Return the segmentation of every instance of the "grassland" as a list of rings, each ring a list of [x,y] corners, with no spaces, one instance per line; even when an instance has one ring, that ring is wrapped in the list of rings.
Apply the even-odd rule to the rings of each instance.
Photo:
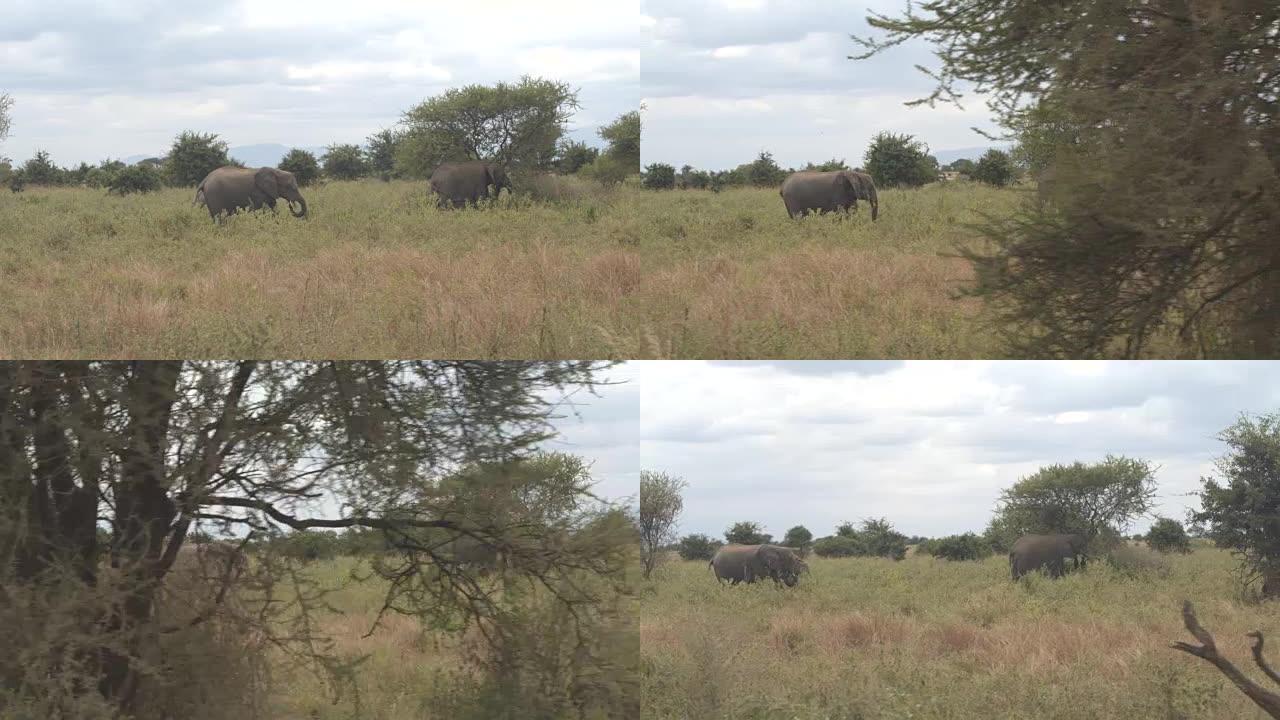
[[[121,198],[97,190],[31,188],[19,195],[0,193],[0,306],[0,357],[435,357],[498,358],[979,357],[1000,355],[976,301],[952,299],[955,288],[971,277],[967,262],[941,255],[974,238],[964,223],[1012,211],[1022,191],[967,185],[882,192],[880,221],[871,224],[865,205],[852,221],[820,216],[791,222],[774,190],[650,192],[627,186],[610,192],[572,179],[558,202],[535,202],[520,196],[486,212],[439,212],[419,182],[336,182],[305,190],[312,216],[300,222],[285,214],[240,216],[217,228],[185,189]]]
[[[99,190],[29,188],[26,193],[0,195],[0,327],[0,357],[306,357],[559,358],[635,356],[643,321],[634,299],[641,273],[636,244],[638,191],[582,191],[569,203],[508,202],[487,212],[439,212],[421,183],[367,181],[306,188],[311,217],[299,222],[285,213],[238,217],[216,228],[203,208],[192,207],[192,191],[175,189],[144,196],[116,197]]]
[[[1006,559],[997,557],[981,563],[952,563],[914,555],[899,563],[878,559],[812,559],[810,575],[791,591],[767,585],[719,587],[703,562],[672,563],[642,588],[641,627],[643,705],[645,718],[841,720],[884,718],[947,719],[988,718],[1042,720],[1182,718],[1247,720],[1267,717],[1209,664],[1169,648],[1170,641],[1191,640],[1180,623],[1182,599],[1193,600],[1202,623],[1217,637],[1218,649],[1265,684],[1251,661],[1245,633],[1259,628],[1274,638],[1280,630],[1280,608],[1237,600],[1230,555],[1204,548],[1191,555],[1170,558],[1168,572],[1127,577],[1100,563],[1057,582],[1037,576],[1022,586],[1009,581]]]
[[[657,352],[668,357],[723,358],[962,358],[1002,356],[1002,349],[983,324],[983,309],[976,300],[955,300],[955,290],[973,277],[969,262],[953,257],[957,245],[979,242],[969,224],[980,221],[983,215],[1010,215],[1026,191],[961,183],[932,185],[916,190],[882,190],[879,219],[873,223],[865,202],[849,221],[835,216],[813,216],[797,221],[788,218],[776,189],[731,189],[717,194],[704,191],[652,193],[642,197],[636,208],[644,218],[642,307],[653,325]]]

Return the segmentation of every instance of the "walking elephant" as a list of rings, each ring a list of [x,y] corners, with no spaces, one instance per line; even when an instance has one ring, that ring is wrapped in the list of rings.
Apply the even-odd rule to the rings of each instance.
[[[1049,535],[1026,535],[1021,537],[1013,544],[1009,556],[1012,577],[1015,581],[1028,573],[1044,568],[1052,578],[1062,577],[1066,569],[1066,560],[1071,559],[1075,568],[1084,567],[1088,538],[1080,534],[1051,534]]]
[[[461,208],[478,204],[480,200],[489,198],[489,186],[494,186],[494,198],[499,197],[503,187],[510,193],[514,191],[504,166],[498,163],[486,161],[444,162],[434,170],[429,180],[432,191],[436,193],[438,207],[443,209],[448,207]]]
[[[779,585],[796,586],[800,572],[808,572],[808,567],[791,548],[774,545],[728,545],[720,548],[708,564],[721,584],[727,579],[732,586],[742,582],[751,583],[768,578]]]
[[[806,171],[794,173],[783,182],[780,192],[789,215],[794,218],[813,212],[819,213],[856,211],[857,199],[867,200],[871,208],[871,217],[874,222],[878,217],[878,201],[877,192],[872,178],[865,173],[849,170],[824,172]]]
[[[300,192],[295,176],[289,172],[267,167],[253,169],[227,166],[218,168],[209,173],[197,188],[195,203],[205,205],[216,223],[222,214],[232,214],[241,209],[258,210],[265,206],[275,211],[277,200],[283,197],[287,202],[291,215],[298,218],[306,217],[307,205]],[[300,207],[294,211],[295,203]]]

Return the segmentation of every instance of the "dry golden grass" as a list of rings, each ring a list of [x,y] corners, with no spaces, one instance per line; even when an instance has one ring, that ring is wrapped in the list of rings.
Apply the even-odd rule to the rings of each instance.
[[[369,181],[305,189],[312,215],[304,222],[280,215],[239,216],[216,228],[203,208],[192,207],[189,190],[169,190],[150,196],[117,197],[89,189],[34,189],[0,198],[0,304],[11,310],[0,317],[0,355],[8,357],[426,357],[505,358],[630,356],[638,345],[640,323],[633,297],[640,284],[640,261],[634,245],[636,190],[575,192],[566,203],[534,204],[520,198],[484,212],[439,212],[427,197],[423,183]]]
[[[812,572],[792,591],[768,585],[719,587],[703,562],[674,563],[645,588],[640,620],[645,718],[790,718],[797,720],[836,718],[1018,718],[1048,720],[1156,718],[1259,719],[1266,717],[1210,665],[1169,648],[1169,642],[1187,639],[1180,613],[1182,599],[1191,599],[1225,655],[1266,683],[1250,662],[1247,631],[1280,632],[1280,608],[1241,602],[1234,597],[1231,557],[1222,552],[1203,548],[1191,556],[1171,558],[1171,572],[1126,578],[1100,563],[1058,582],[1036,577],[1022,586],[1008,581],[1007,560],[997,557],[982,563],[950,563],[916,555],[899,563],[874,559],[811,560]]]
[[[650,192],[637,207],[644,219],[644,283],[639,300],[654,324],[648,354],[666,357],[726,358],[997,357],[1003,353],[982,325],[983,311],[978,301],[955,299],[956,289],[971,279],[970,264],[951,256],[957,245],[974,243],[977,235],[965,225],[980,221],[982,213],[1002,215],[1011,213],[1024,192],[965,183],[881,192],[881,218],[873,223],[864,204],[852,219],[818,215],[798,220],[788,219],[776,189],[731,189],[718,194],[705,191]]]

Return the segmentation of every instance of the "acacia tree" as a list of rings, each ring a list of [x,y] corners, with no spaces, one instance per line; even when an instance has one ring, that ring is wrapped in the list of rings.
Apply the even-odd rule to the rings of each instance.
[[[1155,468],[1145,461],[1118,456],[1107,456],[1102,462],[1091,464],[1076,462],[1069,465],[1056,464],[1044,467],[1001,492],[994,519],[988,530],[988,539],[998,547],[1007,547],[1020,535],[1031,533],[1080,533],[1092,537],[1101,535],[1113,537],[1119,534],[1136,518],[1150,511],[1156,492]]]
[[[553,390],[593,386],[599,363],[373,361],[361,362],[32,361],[0,363],[0,644],[9,650],[0,661],[0,690],[9,700],[34,702],[48,715],[76,715],[92,695],[125,714],[134,710],[139,688],[155,665],[158,639],[181,628],[156,626],[156,603],[192,530],[213,530],[245,547],[255,536],[316,529],[365,528],[381,532],[388,552],[371,565],[386,587],[381,613],[408,613],[439,629],[473,625],[492,645],[508,641],[506,598],[528,586],[567,610],[564,622],[576,625],[597,598],[577,577],[582,574],[618,579],[632,537],[604,543],[600,532],[615,522],[573,512],[574,501],[592,499],[580,465],[536,456],[536,446],[552,436]],[[279,649],[334,673],[338,670],[307,613],[323,602],[320,595],[266,554],[260,557],[254,596],[276,599],[245,619]],[[507,574],[503,589],[485,582],[446,551],[459,538],[484,544],[503,556]],[[241,577],[228,566],[218,586],[192,608],[192,626],[217,614]],[[276,613],[285,608],[302,615],[287,623]],[[292,594],[274,586],[292,582]]]
[[[931,73],[939,84],[921,103],[959,101],[961,82],[982,87],[997,118],[1008,130],[1028,135],[1031,161],[1053,175],[1047,203],[1031,204],[1013,217],[986,225],[993,250],[970,247],[961,250],[976,268],[976,282],[967,292],[985,299],[1004,323],[1003,335],[1013,351],[1024,356],[1148,355],[1157,339],[1165,344],[1162,354],[1274,357],[1280,350],[1280,248],[1275,241],[1280,204],[1280,77],[1274,70],[1280,50],[1280,4],[1238,0],[1215,3],[1150,2],[1121,4],[1076,0],[1048,3],[1037,0],[938,0],[909,8],[901,17],[871,13],[867,21],[885,36],[857,39],[867,50],[859,59],[915,38],[930,40],[942,65]]]
[[[1201,510],[1191,514],[1193,522],[1206,526],[1208,536],[1220,547],[1229,548],[1241,558],[1244,568],[1252,577],[1262,577],[1262,593],[1264,597],[1280,597],[1280,525],[1276,520],[1280,515],[1280,413],[1253,418],[1244,416],[1220,434],[1218,438],[1227,444],[1228,452],[1216,462],[1216,477],[1203,478],[1200,494]]]
[[[11,96],[6,93],[0,93],[0,142],[8,137],[11,130],[11,112],[14,102]]]
[[[763,532],[762,524],[752,521],[741,521],[734,524],[725,531],[724,535],[727,542],[733,544],[751,545],[760,544],[769,544],[772,540],[772,536]]]
[[[525,76],[517,84],[499,83],[494,86],[471,85],[451,89],[427,100],[405,112],[401,124],[405,132],[397,150],[397,166],[409,176],[427,177],[443,161],[496,160],[512,165],[540,169],[552,167],[558,143],[564,134],[573,111],[579,107],[577,95],[567,84]]]
[[[642,471],[640,478],[640,499],[639,530],[641,545],[641,555],[644,577],[648,579],[659,562],[663,547],[675,539],[676,522],[683,507],[681,491],[688,484],[681,479],[662,472]]]

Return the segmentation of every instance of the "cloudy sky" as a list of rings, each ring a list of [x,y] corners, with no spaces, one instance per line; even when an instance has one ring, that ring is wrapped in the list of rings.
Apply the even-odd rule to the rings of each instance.
[[[563,401],[558,412],[562,417],[554,422],[560,435],[546,445],[545,449],[576,454],[593,461],[592,475],[599,482],[595,487],[595,494],[619,503],[638,495],[640,465],[640,447],[639,442],[641,393],[637,363],[626,363],[613,367],[597,378],[610,384],[598,387],[594,396],[580,390],[569,397],[555,396]]]
[[[906,108],[902,102],[926,96],[935,85],[914,66],[938,67],[930,45],[920,42],[907,43],[868,60],[853,61],[846,58],[862,50],[848,36],[874,34],[864,21],[868,10],[900,14],[905,0],[641,0],[642,94],[646,105],[642,162],[724,169],[752,160],[761,150],[769,150],[784,168],[838,157],[858,166],[871,137],[881,131],[913,134],[936,151],[987,145],[988,141],[970,129],[973,125],[992,131],[985,103],[976,95],[963,102],[963,112],[952,105]]]
[[[580,90],[581,109],[571,121],[574,137],[599,143],[594,130],[637,106],[639,95],[638,1],[598,3],[587,0],[489,0],[481,5],[393,0],[277,0],[270,2],[173,3],[149,0],[0,0],[0,90],[15,98],[12,137],[0,146],[0,154],[24,161],[41,147],[63,165],[141,154],[163,154],[175,135],[184,129],[218,133],[233,146],[275,142],[290,146],[321,146],[336,142],[362,142],[367,135],[398,120],[403,110],[450,87],[518,80],[523,73],[560,80]]]
[[[734,521],[755,520],[778,538],[790,527],[802,523],[817,536],[830,534],[840,521],[885,516],[905,534],[935,536],[984,529],[1000,490],[1048,464],[1101,461],[1108,453],[1148,460],[1160,466],[1158,512],[1182,521],[1195,499],[1187,497],[1226,449],[1215,436],[1244,413],[1280,412],[1280,362],[730,362],[638,362],[642,387],[642,466],[679,475],[688,482],[680,533],[699,532],[718,537]]]

